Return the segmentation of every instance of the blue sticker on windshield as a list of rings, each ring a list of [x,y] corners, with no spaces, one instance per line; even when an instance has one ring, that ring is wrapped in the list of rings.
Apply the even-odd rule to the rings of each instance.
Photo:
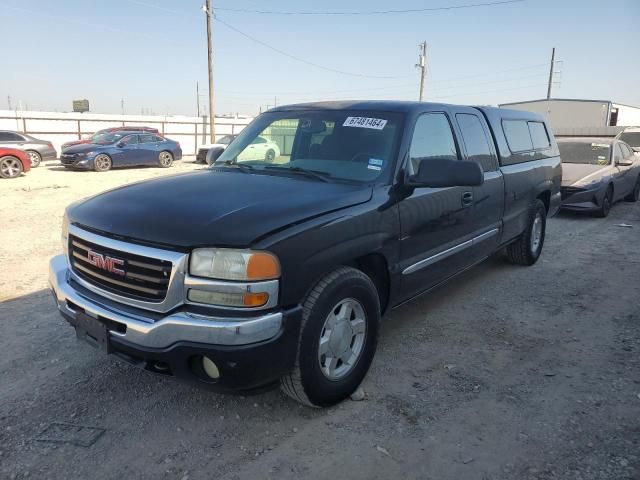
[[[383,160],[374,158],[370,158],[368,162],[369,165],[382,166],[384,162]]]

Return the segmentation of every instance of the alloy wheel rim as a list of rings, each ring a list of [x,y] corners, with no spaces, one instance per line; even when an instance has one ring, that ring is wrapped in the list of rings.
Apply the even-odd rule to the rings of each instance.
[[[326,378],[333,381],[339,380],[347,375],[353,370],[364,350],[366,331],[366,316],[363,306],[356,300],[352,298],[346,298],[337,303],[328,314],[322,329],[318,345],[318,360],[321,371]]]
[[[535,218],[532,226],[531,245],[531,252],[535,254],[540,246],[542,237],[542,219],[540,215],[541,214],[537,214]]]
[[[19,174],[20,172],[20,165],[18,160],[9,158],[2,161],[1,170],[4,175],[11,178]]]
[[[95,161],[97,165],[99,170],[103,170],[107,169],[109,165],[109,161],[107,157],[101,155],[96,158]]]
[[[162,165],[165,166],[169,165],[171,161],[170,155],[168,153],[164,152],[160,154],[160,160]]]
[[[28,152],[28,154],[29,158],[32,163],[38,163],[39,161],[39,155],[35,152]]]

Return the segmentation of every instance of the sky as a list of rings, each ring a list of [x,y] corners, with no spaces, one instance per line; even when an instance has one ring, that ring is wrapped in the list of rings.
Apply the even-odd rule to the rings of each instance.
[[[436,8],[491,3],[498,0],[321,0],[213,0],[215,17],[213,29],[216,113],[253,114],[272,105],[331,99],[418,99],[418,43],[428,43],[425,99],[429,101],[463,104],[491,104],[545,98],[552,46],[557,50],[552,97],[608,100],[640,106],[640,65],[637,48],[640,43],[640,0],[518,0],[497,5],[420,12],[367,15],[287,15],[259,14],[254,11],[367,12],[394,9]],[[73,99],[89,99],[92,113],[195,115],[197,108],[196,82],[200,88],[201,114],[206,112],[207,88],[206,14],[201,9],[204,0],[0,0],[0,109],[21,107],[31,110],[71,111]]]

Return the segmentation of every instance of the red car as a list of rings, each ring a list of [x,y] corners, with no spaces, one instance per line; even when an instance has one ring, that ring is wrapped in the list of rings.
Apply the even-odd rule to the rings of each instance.
[[[11,148],[0,148],[0,177],[5,178],[14,178],[20,176],[21,173],[29,171],[31,167],[31,163],[28,154],[23,151]]]
[[[140,126],[125,126],[121,127],[113,127],[97,131],[90,137],[85,139],[64,143],[61,147],[61,151],[63,151],[67,148],[76,145],[93,143],[96,140],[102,135],[119,131],[140,131],[152,133],[157,134],[159,133],[158,129],[150,127]]]

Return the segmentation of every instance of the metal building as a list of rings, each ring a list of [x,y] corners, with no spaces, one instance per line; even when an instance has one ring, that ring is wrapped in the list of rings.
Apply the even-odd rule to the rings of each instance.
[[[607,100],[570,99],[542,99],[537,100],[499,104],[500,107],[519,109],[538,113],[547,117],[554,131],[557,136],[570,135],[597,135],[614,136],[626,126],[640,126],[640,107],[631,106]]]

